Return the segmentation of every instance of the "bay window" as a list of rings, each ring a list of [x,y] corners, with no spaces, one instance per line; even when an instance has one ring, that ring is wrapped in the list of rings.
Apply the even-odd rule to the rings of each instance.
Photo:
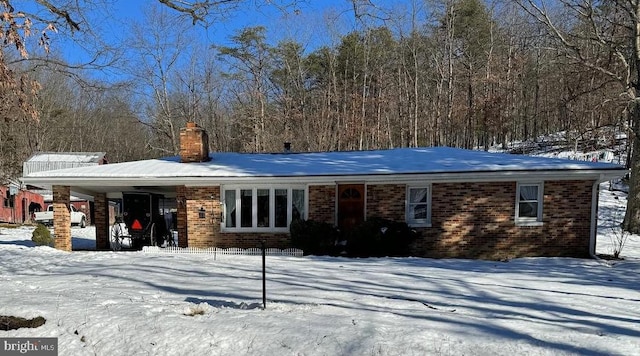
[[[253,201],[252,196],[253,190],[243,189],[239,189],[241,198],[239,199],[238,206],[240,207],[241,215],[241,227],[251,227],[253,223],[253,218],[252,203]]]
[[[226,186],[222,188],[223,194],[223,220],[222,225],[223,231],[279,231],[286,232],[292,219],[305,218],[306,208],[306,189],[302,187],[240,187]],[[239,211],[239,226],[237,220],[238,216]]]
[[[275,189],[275,226],[276,228],[281,227],[288,227],[288,218],[288,189]]]
[[[236,227],[236,192],[234,189],[225,191],[224,205],[225,211],[224,216],[224,220],[226,223],[226,227],[232,228]]]

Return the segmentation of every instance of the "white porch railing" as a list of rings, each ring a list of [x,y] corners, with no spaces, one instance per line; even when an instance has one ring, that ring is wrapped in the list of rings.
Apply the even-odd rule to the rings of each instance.
[[[251,248],[247,249],[235,248],[229,248],[225,249],[212,247],[210,248],[199,248],[189,247],[185,248],[177,247],[167,247],[163,248],[155,246],[144,246],[141,252],[153,254],[198,254],[221,255],[261,255],[262,252],[260,248]],[[282,256],[303,257],[303,250],[292,248],[283,249],[267,248],[264,253],[269,256]]]

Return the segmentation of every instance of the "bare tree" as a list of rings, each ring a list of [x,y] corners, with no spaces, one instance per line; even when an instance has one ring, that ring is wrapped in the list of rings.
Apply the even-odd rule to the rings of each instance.
[[[634,233],[640,233],[640,64],[640,0],[618,0],[605,3],[598,3],[590,1],[561,0],[560,4],[566,15],[564,23],[574,25],[574,27],[565,27],[554,18],[546,1],[520,0],[520,5],[539,22],[544,24],[549,34],[554,38],[567,59],[574,64],[580,65],[603,75],[618,84],[618,95],[623,95],[628,99],[627,112],[629,118],[631,142],[633,143],[633,152],[630,164],[631,169],[630,192],[624,224],[625,229]]]
[[[144,13],[145,20],[138,24],[134,24],[129,41],[131,52],[136,54],[130,59],[128,71],[135,80],[135,91],[133,95],[140,104],[139,120],[141,124],[147,126],[154,134],[153,139],[148,142],[149,148],[162,154],[172,155],[179,153],[179,129],[187,120],[193,120],[193,116],[184,116],[185,112],[180,110],[174,100],[180,89],[182,83],[177,83],[180,72],[188,72],[189,59],[193,54],[189,41],[190,36],[194,35],[191,26],[170,15],[166,9],[158,6],[153,6],[146,9]],[[167,33],[166,28],[171,28],[175,30]]]
[[[229,66],[230,70],[227,74],[235,83],[235,102],[239,105],[236,107],[243,112],[245,119],[238,121],[242,126],[244,131],[251,132],[246,137],[252,142],[246,149],[250,151],[261,152],[267,148],[268,142],[266,135],[267,129],[268,105],[271,82],[269,76],[273,64],[272,49],[266,42],[264,27],[249,27],[232,36],[233,46],[217,46],[219,58]]]
[[[40,85],[27,77],[25,73],[17,72],[15,68],[28,68],[32,70],[45,67],[49,70],[63,73],[85,86],[100,86],[105,83],[89,80],[78,71],[87,69],[100,70],[113,67],[122,54],[104,40],[101,24],[103,19],[111,16],[112,0],[89,0],[71,1],[33,0],[27,6],[24,1],[0,0],[0,39],[3,45],[0,49],[0,114],[5,121],[37,122],[39,113],[33,101]],[[188,17],[191,25],[199,24],[206,27],[214,24],[239,10],[248,6],[258,7],[263,6],[275,7],[284,11],[295,8],[298,0],[266,0],[262,1],[244,0],[158,0],[158,4],[173,11],[179,18]],[[87,54],[86,59],[78,63],[69,63],[49,54],[57,50],[52,44],[53,35],[73,41]],[[2,155],[1,161],[9,159],[17,166],[24,157],[15,157],[8,155]],[[172,142],[171,146],[175,146],[174,130],[166,130]],[[13,49],[18,54],[8,59],[6,53]],[[8,128],[2,128],[1,134],[9,134]],[[4,173],[16,170],[5,169]],[[37,142],[31,148],[38,148]]]

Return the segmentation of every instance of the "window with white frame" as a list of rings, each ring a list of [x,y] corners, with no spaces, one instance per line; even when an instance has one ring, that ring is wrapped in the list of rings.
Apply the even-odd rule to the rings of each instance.
[[[519,183],[517,186],[516,219],[517,223],[525,224],[530,223],[542,223],[542,211],[543,183]]]
[[[425,226],[431,224],[431,212],[430,205],[431,201],[430,190],[431,192],[430,186],[407,186],[406,223],[412,226],[421,225]]]
[[[293,219],[305,218],[306,208],[306,189],[302,187],[240,187],[224,186],[223,190],[224,218],[222,226],[225,231],[247,231],[251,230],[260,231],[288,231],[288,226]]]

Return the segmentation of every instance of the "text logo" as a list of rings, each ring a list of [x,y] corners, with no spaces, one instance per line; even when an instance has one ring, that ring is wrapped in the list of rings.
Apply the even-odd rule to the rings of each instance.
[[[0,338],[0,356],[58,356],[58,338]]]

